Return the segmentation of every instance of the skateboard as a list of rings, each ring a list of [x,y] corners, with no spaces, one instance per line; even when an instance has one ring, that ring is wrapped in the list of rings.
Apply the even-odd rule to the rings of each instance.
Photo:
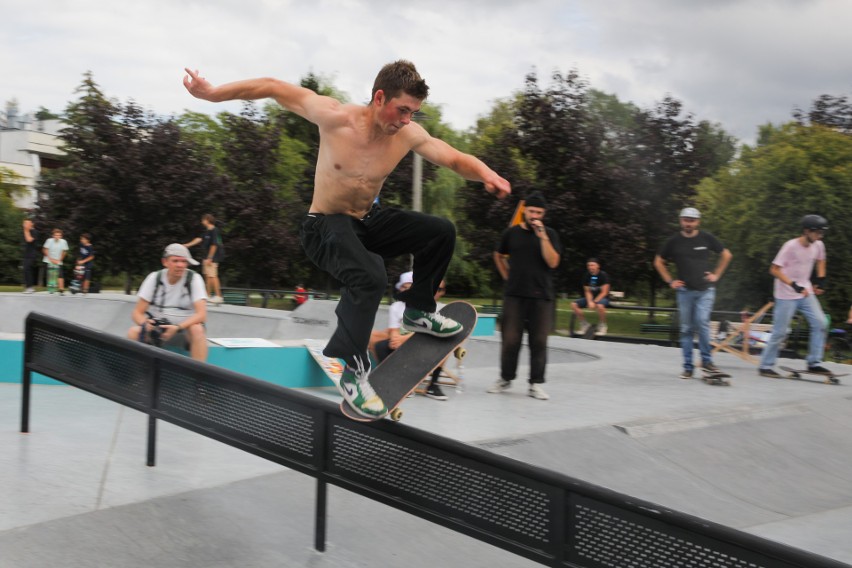
[[[732,377],[728,374],[720,371],[715,372],[707,371],[702,368],[701,371],[702,375],[701,379],[707,384],[715,386],[730,386],[732,383],[728,380]]]
[[[446,305],[440,313],[457,321],[464,326],[463,330],[454,336],[446,338],[439,338],[423,333],[416,333],[372,371],[370,375],[370,384],[389,409],[388,416],[394,421],[400,420],[403,414],[400,405],[417,387],[449,354],[454,352],[469,336],[476,324],[477,314],[473,306],[467,302],[457,301]],[[361,416],[351,409],[345,400],[340,403],[341,412],[350,419],[363,422],[372,422],[380,419]]]
[[[58,282],[59,266],[50,262],[47,269],[47,285],[49,293],[55,293],[58,289]]]
[[[807,370],[795,369],[789,367],[781,366],[779,368],[788,373],[788,374],[785,378],[810,382],[840,385],[839,377],[847,376],[847,374],[842,374],[838,375],[833,373],[827,374],[815,372]],[[815,375],[823,378],[821,380],[805,378],[801,375]]]
[[[339,382],[344,367],[339,359],[325,356],[322,352],[327,342],[326,340],[308,339],[304,339],[305,346],[311,356],[320,367],[329,379],[336,383]]]
[[[82,293],[83,289],[83,283],[86,270],[82,265],[76,265],[73,272],[73,279],[69,286],[69,291],[73,294]]]

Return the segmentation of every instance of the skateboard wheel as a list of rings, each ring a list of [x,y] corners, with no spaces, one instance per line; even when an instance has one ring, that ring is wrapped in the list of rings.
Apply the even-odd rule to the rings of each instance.
[[[401,409],[397,408],[392,410],[391,409],[390,416],[391,420],[395,421],[399,421],[403,415],[403,411]]]
[[[467,352],[465,348],[459,347],[454,351],[455,358],[459,359],[463,359],[466,355]]]

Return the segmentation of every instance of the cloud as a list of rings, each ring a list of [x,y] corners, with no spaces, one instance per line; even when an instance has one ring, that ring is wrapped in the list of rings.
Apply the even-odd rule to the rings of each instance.
[[[577,69],[594,87],[647,108],[670,93],[699,119],[715,122],[742,140],[752,141],[761,123],[789,121],[793,107],[807,108],[819,94],[849,94],[852,64],[845,56],[852,44],[844,24],[852,19],[852,4],[842,0],[643,0],[578,0],[571,2],[552,0],[435,0],[417,5],[376,0],[151,0],[104,3],[98,0],[41,0],[38,10],[18,9],[4,11],[4,33],[0,39],[0,64],[4,70],[0,93],[3,101],[16,98],[25,112],[43,106],[57,112],[64,109],[88,69],[106,94],[122,101],[130,99],[164,116],[189,109],[212,114],[224,110],[239,111],[240,103],[213,104],[191,98],[181,85],[183,66],[198,67],[214,84],[261,75],[297,81],[311,71],[328,78],[355,103],[367,101],[375,74],[383,63],[401,58],[413,60],[431,87],[431,102],[442,106],[444,118],[456,129],[468,129],[499,100],[523,88],[525,74],[535,69],[544,81],[555,70]]]

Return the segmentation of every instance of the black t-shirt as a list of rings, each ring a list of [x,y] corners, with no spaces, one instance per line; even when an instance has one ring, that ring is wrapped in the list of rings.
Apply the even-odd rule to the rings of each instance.
[[[22,229],[21,234],[22,250],[24,258],[29,259],[33,259],[37,257],[41,250],[42,241],[39,238],[38,232],[34,228],[30,230],[30,235],[34,240],[31,242],[27,242]]]
[[[509,276],[504,289],[506,296],[512,296],[550,300],[554,299],[552,269],[548,267],[542,255],[540,239],[530,230],[523,229],[519,224],[504,231],[497,246],[496,251],[500,254],[509,255]],[[558,235],[554,229],[546,227],[547,233],[553,247],[561,256],[562,250]]]
[[[595,276],[588,272],[587,271],[582,283],[584,287],[588,286],[594,299],[599,293],[604,285],[610,284],[610,280],[608,274],[601,270]]]
[[[202,238],[202,249],[205,260],[208,257],[211,246],[216,245],[216,250],[212,259],[213,263],[219,263],[224,257],[224,248],[220,231],[219,232],[218,226],[204,231]]]
[[[710,263],[710,252],[721,253],[724,249],[722,243],[713,235],[704,231],[699,231],[695,237],[684,237],[680,232],[668,239],[658,253],[664,260],[674,262],[677,268],[677,278],[684,281],[688,289],[701,291],[709,288],[711,284],[704,279],[707,272],[712,272],[713,268]]]

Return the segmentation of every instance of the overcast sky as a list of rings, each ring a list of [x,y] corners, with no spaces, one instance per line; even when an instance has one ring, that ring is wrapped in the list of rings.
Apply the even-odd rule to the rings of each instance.
[[[852,0],[427,0],[417,3],[400,0],[55,0],[0,0],[0,103],[16,98],[23,113],[43,107],[61,113],[88,69],[107,96],[126,102],[130,99],[159,114],[178,114],[187,109],[213,114],[222,110],[239,111],[239,103],[214,104],[195,100],[186,93],[181,82],[184,66],[197,68],[214,84],[250,77],[271,76],[295,82],[311,71],[326,78],[354,102],[367,102],[376,72],[386,62],[402,58],[413,60],[430,86],[430,103],[441,105],[445,121],[460,131],[474,125],[477,117],[487,114],[495,101],[522,89],[525,75],[534,69],[545,82],[552,72],[577,69],[594,87],[647,108],[670,93],[699,119],[715,122],[742,141],[753,143],[759,124],[789,122],[794,106],[806,109],[819,94],[852,95]]]

